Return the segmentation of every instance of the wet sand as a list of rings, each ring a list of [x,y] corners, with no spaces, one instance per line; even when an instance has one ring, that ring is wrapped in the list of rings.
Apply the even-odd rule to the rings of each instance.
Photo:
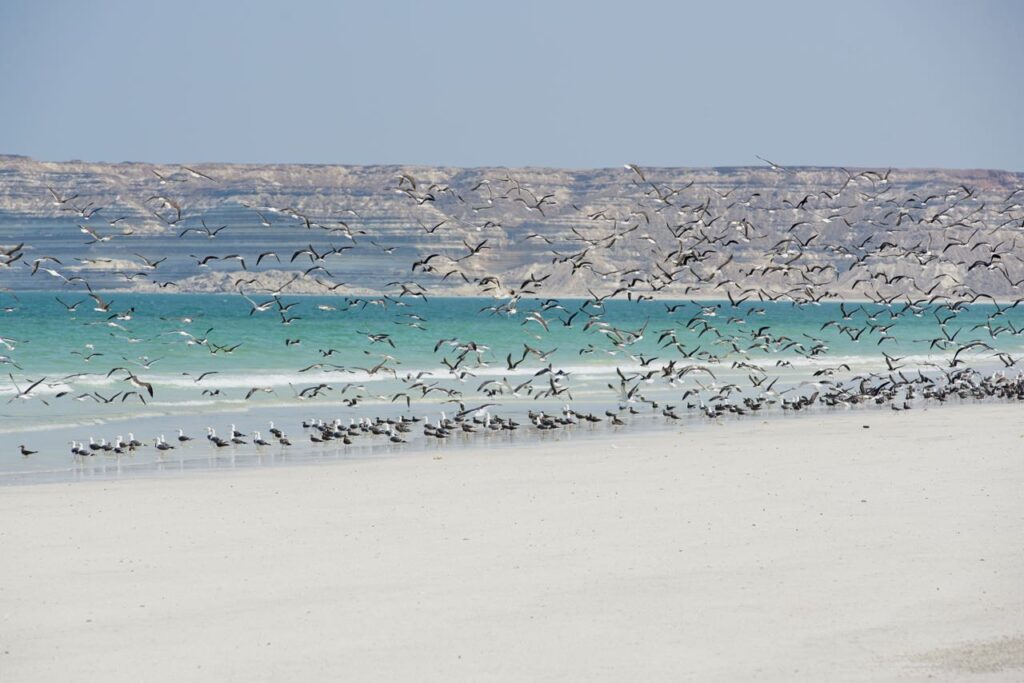
[[[0,500],[0,681],[233,680],[820,680],[1020,680],[1024,673],[1024,427],[1020,405],[977,405],[908,412],[868,411],[739,422],[663,432],[610,434],[607,438],[496,449],[470,448],[311,466],[215,470],[139,479],[4,487]]]

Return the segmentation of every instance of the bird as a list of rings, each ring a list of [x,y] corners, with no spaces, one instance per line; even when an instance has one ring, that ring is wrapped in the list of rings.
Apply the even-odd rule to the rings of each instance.
[[[40,187],[38,203],[52,213],[71,214],[69,242],[85,234],[90,252],[70,258],[30,235],[0,246],[0,283],[53,290],[61,315],[55,336],[1,341],[12,385],[7,399],[75,400],[85,412],[133,411],[163,387],[150,356],[193,382],[171,382],[175,392],[203,399],[214,414],[259,392],[276,393],[266,371],[321,375],[276,400],[356,413],[377,405],[439,400],[473,403],[525,400],[540,411],[582,392],[588,410],[535,414],[523,429],[621,428],[641,422],[624,411],[641,410],[659,421],[682,419],[685,410],[706,418],[877,405],[900,411],[919,402],[1016,397],[1017,346],[1024,330],[1015,291],[1024,280],[1021,231],[1024,227],[1024,188],[1014,175],[977,182],[882,169],[791,169],[754,154],[766,167],[718,172],[695,184],[692,172],[644,169],[633,162],[596,182],[559,179],[532,171],[393,171],[380,196],[319,187],[316,169],[304,169],[300,183],[236,181],[214,167],[141,170],[154,192],[119,182],[120,168],[103,181],[112,191],[99,197],[89,184],[66,192]],[[178,321],[202,305],[189,294],[149,300],[149,294],[106,294],[111,286],[161,291],[209,287],[248,304],[204,333]],[[509,424],[487,415],[455,415],[457,419],[428,429],[432,439],[485,437]],[[189,257],[161,249],[159,240],[191,237],[228,240],[232,248]],[[41,360],[54,352],[77,369],[102,367],[79,377],[16,381],[12,371],[54,374]],[[373,415],[358,434],[412,440],[394,420]],[[0,288],[0,317],[18,326],[27,306]],[[339,283],[328,269],[351,249],[349,283]],[[356,439],[329,418],[320,441]],[[106,380],[130,384],[110,396],[91,384]],[[345,208],[355,201],[382,207],[381,216]],[[337,363],[311,362],[309,348],[323,348]],[[439,298],[452,293],[488,298],[486,304]],[[131,449],[119,439],[89,453]],[[364,367],[350,360],[362,352],[375,358]],[[135,368],[108,368],[114,355]],[[518,350],[522,332],[538,340]],[[330,242],[339,233],[349,241],[343,248]],[[598,401],[614,406],[601,419]],[[127,352],[124,344],[143,344],[141,352]],[[260,195],[259,201],[237,201],[239,195]],[[324,297],[284,301],[290,294]],[[187,354],[208,350],[209,362]],[[217,388],[205,379],[218,373]]]
[[[758,159],[769,165],[773,170],[777,170],[782,171],[787,173],[791,173],[790,170],[775,163],[769,160],[757,155],[755,155]]]
[[[194,169],[187,166],[180,167],[187,172],[192,176],[196,178],[199,178],[216,182],[213,178],[206,174]]]

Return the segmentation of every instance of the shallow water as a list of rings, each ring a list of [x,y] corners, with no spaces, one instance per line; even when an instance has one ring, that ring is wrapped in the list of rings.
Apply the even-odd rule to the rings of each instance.
[[[637,397],[662,403],[701,400],[735,383],[737,395],[763,395],[766,389],[808,394],[823,380],[847,380],[890,371],[883,350],[901,372],[936,375],[949,366],[958,348],[975,339],[989,345],[962,349],[956,359],[986,372],[1002,370],[1015,375],[1021,366],[1006,367],[997,352],[1016,358],[1024,352],[1024,306],[1006,310],[990,305],[967,306],[952,317],[948,308],[846,303],[803,306],[774,302],[644,302],[606,301],[602,307],[579,300],[523,300],[513,312],[482,311],[501,302],[492,299],[356,300],[343,297],[285,296],[286,313],[257,311],[240,295],[107,293],[110,311],[96,311],[88,297],[71,313],[50,293],[27,293],[5,302],[11,309],[0,320],[10,378],[0,388],[0,478],[42,472],[120,472],[127,468],[221,466],[224,455],[209,461],[204,436],[209,425],[223,436],[233,422],[248,435],[273,420],[294,438],[306,439],[299,426],[305,416],[347,421],[375,415],[436,417],[458,411],[458,404],[497,403],[489,410],[525,421],[529,408],[556,412],[568,401],[580,410],[604,411],[625,400],[619,376],[660,369],[674,359],[677,370],[691,364],[700,368],[670,382],[658,371],[647,381],[626,383],[640,387],[631,402],[645,414],[658,414]],[[128,462],[74,463],[67,451],[71,440],[127,438],[129,431],[147,443],[162,435],[173,444],[179,427],[198,440],[170,454],[138,454]],[[289,455],[233,449],[230,458],[302,460],[318,454]],[[403,447],[360,445],[330,457],[360,457]],[[635,428],[665,427],[665,418],[633,418]],[[126,368],[153,388],[153,395],[128,383]],[[15,399],[18,390],[45,376],[27,401]],[[549,397],[550,375],[562,371],[555,387],[568,391]],[[19,442],[41,452],[26,459],[17,454]],[[459,354],[471,343],[475,345],[453,372]],[[59,297],[69,305],[83,298],[64,293]],[[681,347],[665,347],[669,330]],[[945,350],[931,340],[952,336]],[[526,345],[548,355],[543,359],[523,350]],[[501,387],[505,394],[489,396],[483,390]],[[532,380],[513,397],[510,388]],[[124,391],[138,394],[103,402]],[[309,388],[326,384],[315,397]],[[388,335],[375,343],[369,334]]]

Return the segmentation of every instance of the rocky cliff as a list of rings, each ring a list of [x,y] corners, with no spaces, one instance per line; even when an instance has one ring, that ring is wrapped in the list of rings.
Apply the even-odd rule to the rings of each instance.
[[[209,164],[174,166],[134,163],[45,162],[4,155],[0,160],[0,286],[11,290],[79,287],[163,291],[276,291],[362,295],[388,293],[572,296],[618,292],[617,296],[751,296],[808,300],[836,296],[869,298],[991,295],[1005,297],[1021,293],[1024,260],[1024,175],[998,171],[809,168],[795,167],[561,169]]]

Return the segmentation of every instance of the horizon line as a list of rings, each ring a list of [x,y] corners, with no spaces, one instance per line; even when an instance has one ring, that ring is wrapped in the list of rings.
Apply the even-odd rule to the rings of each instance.
[[[609,170],[628,168],[627,164],[599,166],[510,165],[494,164],[471,165],[412,163],[292,162],[284,161],[262,162],[214,161],[160,161],[126,160],[116,161],[79,159],[42,159],[24,154],[0,152],[0,159],[21,159],[39,163],[72,164],[171,166],[205,165],[212,166],[296,166],[319,167],[383,167],[406,168],[412,167],[471,170],[476,169],[552,169],[572,171]],[[1024,175],[1024,171],[981,167],[869,165],[779,164],[782,168],[808,170],[812,169],[859,170],[888,169],[895,171],[943,171],[988,172]],[[663,165],[637,163],[641,168],[660,169],[755,169],[774,170],[768,163],[754,164],[692,165]]]

